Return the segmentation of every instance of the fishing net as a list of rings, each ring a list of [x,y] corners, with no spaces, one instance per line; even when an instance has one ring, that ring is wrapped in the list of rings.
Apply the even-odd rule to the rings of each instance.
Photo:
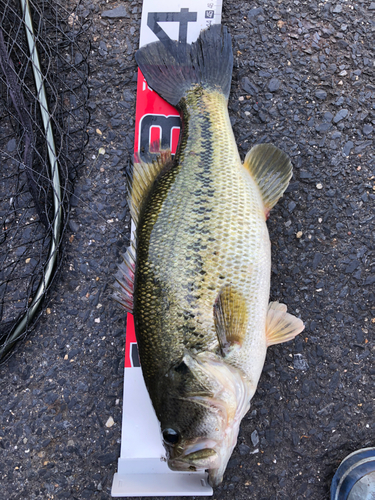
[[[1,0],[0,5],[0,361],[5,358],[18,339],[24,337],[40,313],[61,261],[63,236],[68,220],[70,192],[78,166],[82,163],[88,117],[86,109],[89,42],[79,16],[79,7],[76,2],[49,0]]]

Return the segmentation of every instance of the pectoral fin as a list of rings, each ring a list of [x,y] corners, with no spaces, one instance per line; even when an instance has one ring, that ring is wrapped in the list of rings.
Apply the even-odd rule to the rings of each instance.
[[[303,331],[305,327],[302,321],[298,318],[288,313],[287,312],[287,306],[277,302],[270,302],[267,315],[266,326],[266,330],[267,346],[286,342],[293,339],[297,335]]]
[[[216,331],[221,350],[224,355],[229,354],[231,350],[241,348],[246,334],[246,329],[248,318],[247,308],[245,299],[242,294],[230,285],[226,285],[221,290],[218,295],[214,305],[214,319]]]

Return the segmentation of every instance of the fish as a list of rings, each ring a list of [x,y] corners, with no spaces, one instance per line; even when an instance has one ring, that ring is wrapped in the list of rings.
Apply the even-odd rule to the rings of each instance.
[[[268,347],[294,338],[304,327],[302,320],[288,313],[285,304],[269,302],[271,265],[270,241],[266,223],[270,211],[284,192],[292,175],[292,165],[287,155],[272,144],[257,144],[249,151],[242,164],[227,111],[232,76],[233,60],[231,38],[225,26],[213,25],[201,32],[197,41],[191,44],[163,40],[146,45],[137,51],[136,60],[150,88],[181,112],[182,127],[178,147],[174,158],[169,151],[160,149],[158,154],[136,155],[128,181],[130,210],[136,229],[132,244],[127,251],[116,275],[115,297],[128,311],[133,313],[140,360],[145,383],[158,419],[170,469],[180,471],[207,470],[210,484],[214,487],[220,484],[237,440],[241,421],[248,411],[262,371]]]

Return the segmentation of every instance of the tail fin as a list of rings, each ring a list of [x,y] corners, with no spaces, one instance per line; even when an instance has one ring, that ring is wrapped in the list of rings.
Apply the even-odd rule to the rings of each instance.
[[[194,84],[199,84],[210,89],[220,91],[228,100],[230,88],[233,64],[233,56],[230,36],[226,28],[215,24],[200,33],[199,39],[191,45],[170,40],[166,42],[159,41],[147,45],[138,50],[136,54],[136,60],[149,86],[170,104],[176,106]]]

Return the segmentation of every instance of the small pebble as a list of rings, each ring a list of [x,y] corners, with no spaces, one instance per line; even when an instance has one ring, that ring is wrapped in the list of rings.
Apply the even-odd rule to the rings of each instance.
[[[297,239],[300,239],[302,237],[303,233],[302,231],[298,231],[296,234]]]
[[[268,88],[270,92],[275,92],[280,88],[280,84],[281,84],[279,80],[275,78],[272,78],[269,83]]]
[[[373,126],[369,124],[365,124],[363,128],[363,132],[366,136],[367,135],[371,134],[373,130]]]
[[[323,90],[320,89],[315,92],[315,94],[316,98],[322,100],[326,99],[327,95],[327,92]]]
[[[306,370],[310,367],[309,366],[306,359],[301,354],[297,353],[299,354],[294,354],[293,367],[297,370]]]
[[[346,156],[349,156],[350,152],[354,145],[355,144],[351,141],[347,141],[344,146],[343,150],[343,154]]]
[[[125,7],[122,5],[119,6],[111,10],[107,10],[102,12],[101,16],[102,18],[115,19],[121,19],[127,17],[127,13]]]
[[[256,447],[259,443],[259,436],[257,430],[254,430],[251,434],[251,440],[254,447]]]
[[[251,452],[251,448],[245,444],[241,444],[240,443],[239,448],[240,455],[244,456],[250,453]]]
[[[105,425],[109,428],[113,426],[115,422],[114,421],[112,417],[113,416],[110,416],[107,421]]]
[[[12,139],[8,141],[7,146],[7,151],[9,152],[13,152],[16,148],[17,144],[15,139]]]
[[[338,123],[339,122],[343,119],[348,115],[348,110],[346,109],[341,109],[335,116],[333,119],[334,123]]]
[[[319,190],[320,190],[324,187],[323,186],[321,183],[317,183],[319,184],[316,184],[316,188]]]

